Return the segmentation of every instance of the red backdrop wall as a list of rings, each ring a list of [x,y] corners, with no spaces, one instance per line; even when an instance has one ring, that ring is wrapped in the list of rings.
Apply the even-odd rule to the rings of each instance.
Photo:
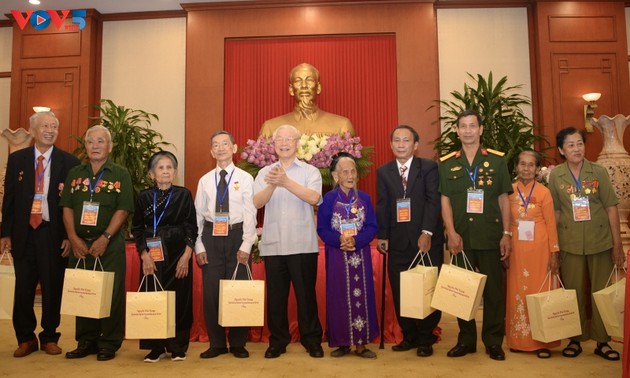
[[[266,120],[292,111],[295,102],[288,92],[288,75],[293,67],[304,62],[312,64],[320,71],[322,91],[317,101],[322,109],[349,118],[364,145],[373,146],[378,153],[373,156],[374,166],[369,175],[362,180],[359,187],[371,195],[374,201],[376,196],[374,168],[391,159],[389,143],[389,133],[397,124],[397,105],[396,40],[393,34],[379,35],[298,37],[294,38],[244,39],[228,39],[225,43],[224,129],[233,133],[238,144],[242,146],[249,139],[254,139],[258,136],[262,123]]]

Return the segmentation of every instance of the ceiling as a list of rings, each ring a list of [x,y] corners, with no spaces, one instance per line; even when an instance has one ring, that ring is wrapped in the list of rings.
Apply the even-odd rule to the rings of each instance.
[[[30,5],[27,0],[0,0],[0,20],[8,20],[6,15],[11,13],[11,10],[51,10],[74,9],[97,9],[101,14],[152,11],[177,10],[182,10],[181,3],[202,3],[244,1],[242,0],[137,0],[41,0],[41,5]]]

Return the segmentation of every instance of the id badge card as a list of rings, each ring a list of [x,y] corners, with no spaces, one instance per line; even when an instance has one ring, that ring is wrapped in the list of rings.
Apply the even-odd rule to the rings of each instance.
[[[466,207],[467,209],[467,213],[483,214],[484,204],[484,191],[481,189],[472,190],[474,189],[469,189],[467,193],[467,203]]]
[[[83,204],[80,223],[81,225],[90,226],[96,226],[98,217],[99,207],[99,203],[97,202],[84,201]]]
[[[42,214],[43,210],[43,206],[44,196],[42,193],[36,193],[34,196],[32,204],[31,213],[32,214]]]
[[[591,217],[588,197],[579,197],[577,196],[572,198],[572,206],[574,221],[578,222],[585,221],[590,221]]]
[[[164,261],[164,252],[161,239],[160,237],[155,237],[151,238],[147,238],[147,246],[149,250],[149,254],[154,261]]]
[[[397,199],[396,212],[397,218],[397,222],[401,223],[402,222],[410,222],[411,216],[410,198],[403,198],[401,199]]]
[[[518,241],[534,241],[535,235],[535,220],[528,218],[520,218],[517,220],[518,228]]]
[[[345,221],[340,224],[340,230],[342,235],[347,237],[350,236],[356,236],[357,234],[357,230],[356,223],[348,221]]]
[[[229,217],[228,213],[216,213],[213,224],[213,231],[212,236],[227,236],[229,229]]]

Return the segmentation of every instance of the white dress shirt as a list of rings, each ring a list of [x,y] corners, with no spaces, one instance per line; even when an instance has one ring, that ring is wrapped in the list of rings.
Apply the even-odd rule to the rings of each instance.
[[[253,200],[253,180],[252,175],[237,167],[232,163],[226,168],[229,192],[229,225],[243,222],[243,241],[239,250],[250,253],[252,246],[255,242],[257,237],[256,232],[256,218],[257,210],[254,205]],[[195,247],[195,252],[198,254],[206,251],[201,239],[205,221],[214,222],[215,214],[218,180],[220,180],[217,167],[201,177],[199,181],[195,199],[195,206],[197,218],[198,230],[198,236]]]

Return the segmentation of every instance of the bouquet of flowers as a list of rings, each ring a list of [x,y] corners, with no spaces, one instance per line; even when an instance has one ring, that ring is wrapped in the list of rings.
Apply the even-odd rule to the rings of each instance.
[[[373,147],[366,147],[361,144],[360,137],[350,135],[349,132],[342,135],[336,134],[329,135],[311,134],[303,134],[298,143],[296,154],[298,158],[319,169],[321,174],[324,185],[332,186],[333,180],[328,168],[333,156],[342,151],[349,153],[355,158],[359,177],[365,176],[372,164],[370,157],[373,152]],[[237,165],[255,177],[261,168],[275,163],[277,159],[273,140],[260,136],[257,140],[248,140],[241,152],[241,158]]]
[[[548,186],[549,184],[549,179],[551,171],[553,170],[555,166],[554,165],[551,165],[547,166],[542,166],[536,177],[536,181],[544,185],[544,186]]]

